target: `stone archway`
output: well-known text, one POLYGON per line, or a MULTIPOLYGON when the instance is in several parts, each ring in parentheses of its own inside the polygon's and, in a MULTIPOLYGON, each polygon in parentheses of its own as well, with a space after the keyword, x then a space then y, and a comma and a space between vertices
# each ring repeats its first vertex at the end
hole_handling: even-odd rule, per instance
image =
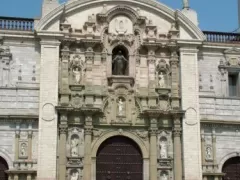
POLYGON ((113 180, 117 180, 128 179, 143 180, 143 157, 141 151, 139 147, 134 141, 129 138, 122 136, 113 136, 104 141, 100 146, 97 153, 96 160, 96 180, 107 180, 105 179, 113 180))
POLYGON ((222 170, 223 173, 225 173, 225 177, 224 175, 223 180, 239 180, 240 178, 240 157, 233 157, 229 159, 224 163, 222 170))
POLYGON ((0 179, 3 180, 8 180, 8 175, 4 172, 9 169, 8 165, 5 159, 0 156, 0 179))

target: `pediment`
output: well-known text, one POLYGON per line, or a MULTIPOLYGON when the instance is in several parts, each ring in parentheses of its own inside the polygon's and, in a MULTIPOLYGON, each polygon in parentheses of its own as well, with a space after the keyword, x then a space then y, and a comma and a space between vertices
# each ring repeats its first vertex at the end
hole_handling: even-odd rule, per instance
MULTIPOLYGON (((99 33, 97 36, 102 33, 99 31, 103 31, 103 27, 99 28, 98 24, 91 23, 88 19, 89 16, 94 15, 97 21, 100 19, 103 20, 108 23, 117 15, 121 15, 126 17, 130 19, 133 25, 140 24, 138 25, 144 24, 149 21, 153 21, 154 28, 150 29, 153 27, 149 25, 149 29, 153 35, 157 30, 160 33, 161 37, 165 36, 171 28, 172 24, 178 21, 182 27, 180 28, 183 32, 179 34, 185 34, 184 38, 191 39, 204 40, 205 37, 200 29, 196 26, 187 18, 179 11, 175 11, 161 3, 156 1, 137 0, 127 1, 117 1, 87 0, 82 0, 80 1, 68 1, 65 5, 61 5, 45 16, 41 18, 39 22, 36 27, 37 32, 45 31, 56 32, 60 32, 60 25, 62 22, 62 16, 66 17, 68 24, 67 29, 70 23, 71 28, 78 30, 78 32, 84 31, 83 27, 89 31, 95 31, 99 33), (178 14, 176 17, 176 13, 178 14)), ((106 23, 102 22, 102 26, 106 25, 106 23)))

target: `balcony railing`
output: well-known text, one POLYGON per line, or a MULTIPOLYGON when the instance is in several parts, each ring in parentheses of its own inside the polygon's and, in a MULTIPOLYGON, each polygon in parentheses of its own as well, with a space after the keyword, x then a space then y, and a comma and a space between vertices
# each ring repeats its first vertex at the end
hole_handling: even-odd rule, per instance
POLYGON ((240 43, 240 34, 238 33, 234 33, 220 32, 204 31, 203 32, 206 37, 206 41, 208 42, 219 43, 240 43))
POLYGON ((34 29, 34 19, 24 18, 5 17, 0 17, 0 30, 9 30, 26 31, 33 31, 34 29))

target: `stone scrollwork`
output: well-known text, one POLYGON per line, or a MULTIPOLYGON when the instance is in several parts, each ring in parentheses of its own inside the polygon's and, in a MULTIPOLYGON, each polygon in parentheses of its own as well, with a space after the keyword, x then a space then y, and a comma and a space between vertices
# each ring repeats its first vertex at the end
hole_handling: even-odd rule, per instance
POLYGON ((83 106, 83 96, 77 93, 76 94, 72 94, 71 99, 71 105, 75 108, 79 108, 83 106))
POLYGON ((93 136, 96 138, 100 137, 103 133, 103 131, 98 129, 93 129, 93 136))
POLYGON ((113 34, 109 34, 108 36, 108 40, 110 44, 111 45, 117 42, 121 44, 124 44, 125 43, 131 46, 134 42, 135 38, 134 39, 134 35, 128 34, 130 35, 125 35, 117 34, 119 35, 113 34))
POLYGON ((135 132, 138 136, 144 140, 147 140, 149 135, 149 132, 148 131, 140 130, 136 130, 135 132))

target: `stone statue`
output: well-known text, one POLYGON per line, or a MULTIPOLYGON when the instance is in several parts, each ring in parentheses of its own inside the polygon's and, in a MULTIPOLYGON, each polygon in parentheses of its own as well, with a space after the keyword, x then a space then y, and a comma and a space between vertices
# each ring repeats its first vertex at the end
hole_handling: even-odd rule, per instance
POLYGON ((118 114, 119 116, 123 116, 125 114, 124 109, 124 102, 122 98, 119 98, 118 105, 118 114))
POLYGON ((79 66, 75 66, 75 68, 74 66, 72 72, 73 70, 74 79, 75 77, 75 82, 76 84, 80 84, 81 82, 81 68, 79 66))
POLYGON ((160 72, 160 74, 158 76, 158 83, 159 87, 165 87, 165 80, 164 76, 162 72, 160 72))
POLYGON ((128 62, 126 58, 124 56, 120 50, 113 60, 113 75, 126 75, 126 71, 127 63, 128 62))
POLYGON ((206 159, 212 159, 212 154, 211 149, 212 148, 208 147, 206 149, 206 159))
POLYGON ((79 140, 77 137, 73 137, 71 141, 71 157, 77 157, 78 156, 78 152, 79 140))
POLYGON ((167 143, 165 141, 161 141, 160 144, 160 158, 167 158, 167 143))
POLYGON ((165 173, 163 173, 161 177, 161 180, 168 180, 168 175, 165 173))
POLYGON ((20 145, 22 146, 21 147, 20 152, 21 156, 27 156, 26 144, 24 143, 20 145))
POLYGON ((79 172, 77 171, 75 172, 73 172, 71 176, 71 180, 79 180, 79 172))
POLYGON ((188 10, 189 6, 189 0, 183 0, 183 6, 184 10, 186 7, 188 10))

